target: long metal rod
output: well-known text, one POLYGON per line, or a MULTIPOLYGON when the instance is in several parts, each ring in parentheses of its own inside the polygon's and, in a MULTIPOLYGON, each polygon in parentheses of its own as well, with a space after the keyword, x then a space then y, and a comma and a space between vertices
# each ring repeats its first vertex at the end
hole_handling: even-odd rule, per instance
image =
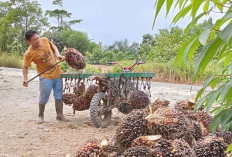
POLYGON ((49 67, 40 73, 36 75, 36 76, 32 78, 28 81, 26 82, 28 83, 35 79, 37 77, 41 75, 49 70, 54 67, 58 64, 64 61, 62 60, 53 65, 49 67))

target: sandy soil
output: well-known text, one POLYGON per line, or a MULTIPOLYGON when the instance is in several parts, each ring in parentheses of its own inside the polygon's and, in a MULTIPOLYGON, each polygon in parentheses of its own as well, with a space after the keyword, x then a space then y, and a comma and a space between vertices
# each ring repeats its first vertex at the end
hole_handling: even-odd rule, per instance
MULTIPOLYGON (((55 157, 63 157, 69 154, 69 155, 74 156, 77 149, 86 144, 86 142, 92 139, 102 139, 111 138, 114 134, 118 124, 123 115, 114 108, 111 125, 103 129, 98 129, 93 127, 89 119, 89 111, 84 111, 76 112, 76 114, 72 114, 72 108, 69 106, 64 106, 64 114, 70 121, 65 123, 63 122, 56 121, 55 116, 56 116, 53 97, 51 94, 49 102, 46 106, 45 113, 45 123, 41 124, 37 124, 38 106, 38 98, 39 94, 38 85, 38 78, 30 83, 28 88, 22 87, 22 70, 18 69, 0 68, 0 157, 55 157)), ((186 98, 194 98, 197 92, 201 88, 198 86, 194 86, 191 92, 190 90, 191 86, 187 85, 170 84, 153 82, 152 85, 152 102, 157 98, 163 98, 169 100, 173 106, 177 101, 188 99, 186 98)), ((35 71, 29 71, 29 78, 30 78, 36 75, 35 71)))

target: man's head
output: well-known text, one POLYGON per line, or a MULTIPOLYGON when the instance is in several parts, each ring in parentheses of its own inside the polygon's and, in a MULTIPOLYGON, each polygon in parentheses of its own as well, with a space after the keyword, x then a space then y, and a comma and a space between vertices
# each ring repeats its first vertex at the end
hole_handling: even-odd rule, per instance
POLYGON ((37 32, 33 30, 29 30, 25 33, 25 37, 27 41, 31 46, 36 48, 40 46, 40 40, 39 36, 37 32))

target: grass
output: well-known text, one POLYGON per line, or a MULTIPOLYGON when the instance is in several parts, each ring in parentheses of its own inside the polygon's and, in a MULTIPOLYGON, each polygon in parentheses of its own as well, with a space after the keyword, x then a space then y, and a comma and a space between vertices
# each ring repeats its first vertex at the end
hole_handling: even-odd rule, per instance
POLYGON ((4 67, 17 68, 21 68, 23 67, 23 63, 22 56, 20 56, 20 55, 16 53, 12 53, 0 52, 0 66, 4 67))

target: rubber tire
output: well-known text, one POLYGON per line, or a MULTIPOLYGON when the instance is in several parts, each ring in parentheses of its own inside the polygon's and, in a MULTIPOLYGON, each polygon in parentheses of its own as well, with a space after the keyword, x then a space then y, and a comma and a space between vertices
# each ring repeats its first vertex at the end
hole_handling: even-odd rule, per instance
POLYGON ((104 93, 98 92, 100 93, 96 93, 93 97, 90 104, 90 119, 92 123, 96 128, 101 128, 99 127, 103 128, 108 127, 106 126, 110 125, 111 118, 112 114, 112 111, 110 111, 104 115, 104 118, 99 117, 98 114, 97 110, 99 102, 105 97, 106 97, 108 96, 104 93))

